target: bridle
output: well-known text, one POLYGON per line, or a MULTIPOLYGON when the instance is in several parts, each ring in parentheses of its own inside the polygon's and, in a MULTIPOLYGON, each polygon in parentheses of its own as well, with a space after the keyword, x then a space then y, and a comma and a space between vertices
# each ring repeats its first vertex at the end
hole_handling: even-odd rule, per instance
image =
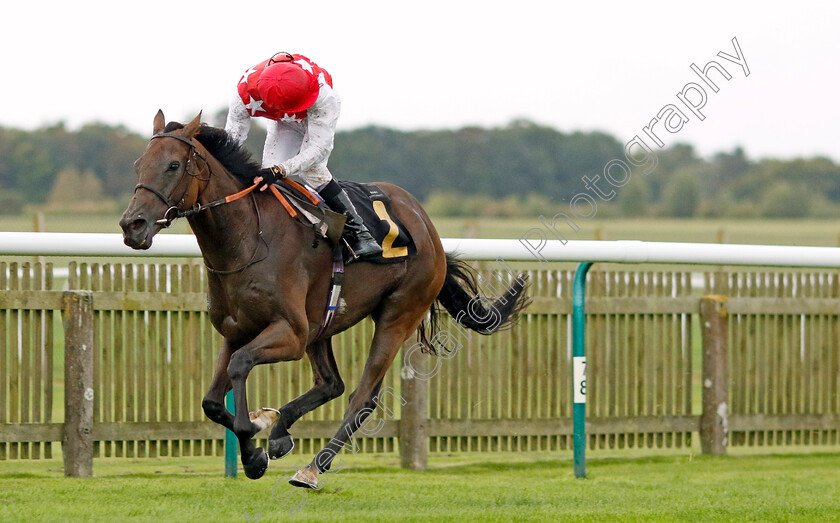
POLYGON ((155 222, 165 228, 169 228, 175 219, 191 216, 203 210, 202 206, 197 204, 198 194, 198 181, 209 181, 211 172, 207 161, 198 151, 194 140, 170 133, 159 133, 152 136, 151 140, 164 137, 176 139, 189 145, 190 150, 183 173, 175 187, 180 186, 185 175, 192 178, 189 186, 177 203, 157 189, 147 184, 139 183, 135 186, 135 192, 139 189, 144 189, 150 192, 160 199, 167 207, 163 217, 155 222), (199 159, 203 162, 203 166, 196 172, 191 169, 197 164, 199 159), (206 177, 201 176, 206 172, 206 177), (186 203, 189 197, 190 203, 186 203))
MULTIPOLYGON (((156 188, 144 183, 135 184, 135 192, 139 189, 144 189, 150 192, 160 199, 167 207, 163 217, 154 222, 166 229, 171 226, 173 221, 179 218, 191 217, 205 210, 235 201, 247 195, 259 186, 258 182, 238 192, 206 204, 198 204, 198 182, 208 182, 212 173, 207 159, 198 152, 195 140, 170 133, 156 133, 150 140, 158 138, 173 138, 189 145, 190 151, 182 176, 174 187, 180 187, 185 175, 192 178, 189 186, 179 201, 175 202, 156 188), (203 162, 203 166, 193 173, 192 167, 197 164, 199 159, 203 162)), ((210 272, 223 275, 237 273, 267 257, 267 244, 263 236, 259 208, 255 200, 253 202, 256 214, 260 239, 266 248, 266 253, 262 258, 257 258, 258 249, 254 251, 249 261, 241 267, 231 270, 218 270, 211 267, 205 262, 205 266, 210 272)))
MULTIPOLYGON (((155 188, 143 183, 138 183, 133 190, 142 189, 150 191, 162 201, 167 207, 163 217, 155 222, 163 228, 169 228, 173 221, 179 218, 189 217, 211 208, 238 200, 253 191, 260 184, 256 183, 243 190, 210 203, 201 205, 197 203, 198 195, 198 181, 206 182, 210 180, 211 172, 208 162, 198 151, 195 140, 170 133, 157 133, 151 139, 167 137, 176 139, 185 143, 190 146, 190 151, 182 178, 187 175, 192 177, 192 181, 179 202, 175 202, 155 188), (204 164, 197 172, 191 172, 191 166, 196 165, 199 158, 204 164), (206 178, 201 176, 206 170, 206 178), (187 204, 188 199, 191 203, 187 204)), ((181 183, 181 179, 176 186, 177 188, 181 183)))

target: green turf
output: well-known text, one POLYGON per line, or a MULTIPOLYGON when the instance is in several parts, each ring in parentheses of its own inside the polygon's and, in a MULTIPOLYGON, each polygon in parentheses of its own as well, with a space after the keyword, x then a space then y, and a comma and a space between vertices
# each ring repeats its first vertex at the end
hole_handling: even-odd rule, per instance
MULTIPOLYGON (((309 494, 304 507, 289 515, 302 498, 284 482, 298 456, 273 463, 266 477, 258 481, 222 479, 222 458, 97 459, 94 479, 63 478, 61 460, 0 462, 0 521, 255 521, 305 520, 338 521, 452 520, 456 521, 840 521, 840 451, 810 454, 791 448, 770 456, 767 449, 736 450, 728 457, 715 459, 682 452, 650 450, 633 453, 590 453, 587 480, 573 478, 570 453, 435 455, 430 458, 430 470, 420 473, 401 470, 396 455, 344 456, 344 468, 326 479, 324 490, 309 494)), ((633 239, 660 241, 726 242, 837 246, 840 225, 832 221, 732 221, 670 220, 619 220, 583 222, 581 232, 567 235, 568 239, 633 239)), ((535 220, 492 220, 434 219, 442 237, 517 238, 540 223, 535 220)), ((46 217, 49 231, 117 232, 116 217, 66 219, 46 217)), ((0 230, 31 230, 31 218, 0 221, 0 230)), ((183 222, 175 232, 188 232, 183 222)))
POLYGON ((96 459, 96 477, 89 479, 63 478, 60 461, 0 462, 0 520, 41 521, 244 521, 314 520, 319 521, 840 521, 840 453, 832 452, 759 455, 749 452, 723 458, 712 458, 674 451, 597 455, 588 459, 587 480, 573 478, 570 453, 434 455, 426 472, 400 470, 397 455, 342 456, 344 468, 327 477, 322 492, 307 491, 306 498, 285 482, 295 458, 273 462, 265 478, 257 481, 221 478, 221 458, 140 459, 96 459))

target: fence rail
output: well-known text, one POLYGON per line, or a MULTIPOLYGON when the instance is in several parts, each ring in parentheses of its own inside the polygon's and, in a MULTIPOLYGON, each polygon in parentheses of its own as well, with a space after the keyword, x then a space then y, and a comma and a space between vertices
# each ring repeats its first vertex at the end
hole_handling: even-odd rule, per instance
MULTIPOLYGON (((703 293, 692 290, 690 272, 600 271, 589 274, 587 313, 589 415, 587 433, 590 447, 676 447, 686 445, 701 431, 702 363, 701 295, 725 295, 724 311, 728 318, 724 354, 711 363, 726 365, 729 445, 806 444, 837 443, 840 430, 840 282, 835 272, 777 272, 705 273, 703 293)), ((207 321, 204 268, 197 264, 71 264, 67 282, 58 289, 49 265, 0 262, 0 459, 30 459, 53 456, 53 443, 67 439, 68 411, 64 404, 65 348, 60 319, 66 292, 90 290, 93 344, 91 442, 97 456, 221 455, 224 429, 206 420, 199 403, 210 381, 220 339, 207 321)), ((468 333, 450 319, 441 324, 461 346, 446 358, 425 357, 431 377, 420 388, 427 402, 427 419, 404 419, 407 415, 422 416, 423 409, 404 407, 396 397, 385 397, 381 428, 374 436, 357 438, 362 452, 390 451, 407 448, 400 427, 410 422, 425 427, 424 443, 431 452, 552 450, 572 447, 571 350, 572 272, 563 270, 529 270, 533 303, 514 329, 488 337, 468 333)), ((308 389, 312 374, 304 361, 257 367, 247 383, 251 408, 280 405, 308 389)), ((295 452, 314 453, 332 436, 342 417, 347 400, 344 396, 303 417, 292 430, 297 440, 295 452)), ((349 393, 360 378, 373 325, 367 320, 336 339, 336 357, 349 393)), ((408 342, 383 385, 408 396, 403 360, 408 342)), ((503 278, 487 265, 479 272, 486 287, 503 278)))

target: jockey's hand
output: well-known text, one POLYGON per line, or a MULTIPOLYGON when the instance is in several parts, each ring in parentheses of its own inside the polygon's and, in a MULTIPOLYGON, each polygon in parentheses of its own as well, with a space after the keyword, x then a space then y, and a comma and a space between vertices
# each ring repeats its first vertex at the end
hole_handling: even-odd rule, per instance
POLYGON ((266 190, 269 186, 273 184, 278 180, 283 178, 286 173, 282 166, 278 165, 260 170, 260 175, 254 179, 254 183, 260 183, 259 190, 262 191, 266 190))

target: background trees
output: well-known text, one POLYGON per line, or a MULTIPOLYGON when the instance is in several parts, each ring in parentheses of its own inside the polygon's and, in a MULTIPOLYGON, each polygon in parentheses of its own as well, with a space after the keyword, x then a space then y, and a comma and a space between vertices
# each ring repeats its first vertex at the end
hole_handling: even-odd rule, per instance
MULTIPOLYGON (((611 159, 623 157, 623 144, 605 132, 563 132, 525 120, 518 120, 497 129, 470 127, 454 130, 402 131, 374 126, 339 132, 329 166, 337 178, 364 181, 384 180, 403 186, 428 205, 430 212, 440 215, 499 216, 532 216, 554 212, 584 188, 582 176, 598 174, 611 159)), ((731 217, 832 217, 840 210, 840 167, 829 158, 751 159, 741 147, 718 153, 709 158, 701 158, 690 144, 678 144, 657 152, 660 165, 648 176, 636 171, 629 184, 616 190, 618 196, 609 202, 599 202, 599 216, 731 217)), ((76 210, 108 208, 108 200, 121 208, 134 186, 133 162, 145 148, 148 138, 119 127, 93 123, 71 132, 62 123, 33 131, 0 128, 0 213, 19 213, 28 205, 66 206, 75 201, 98 201, 100 206, 75 205, 76 210)), ((246 146, 260 159, 265 132, 255 121, 246 146)), ((222 110, 211 119, 214 125, 223 126, 225 114, 222 110)))

